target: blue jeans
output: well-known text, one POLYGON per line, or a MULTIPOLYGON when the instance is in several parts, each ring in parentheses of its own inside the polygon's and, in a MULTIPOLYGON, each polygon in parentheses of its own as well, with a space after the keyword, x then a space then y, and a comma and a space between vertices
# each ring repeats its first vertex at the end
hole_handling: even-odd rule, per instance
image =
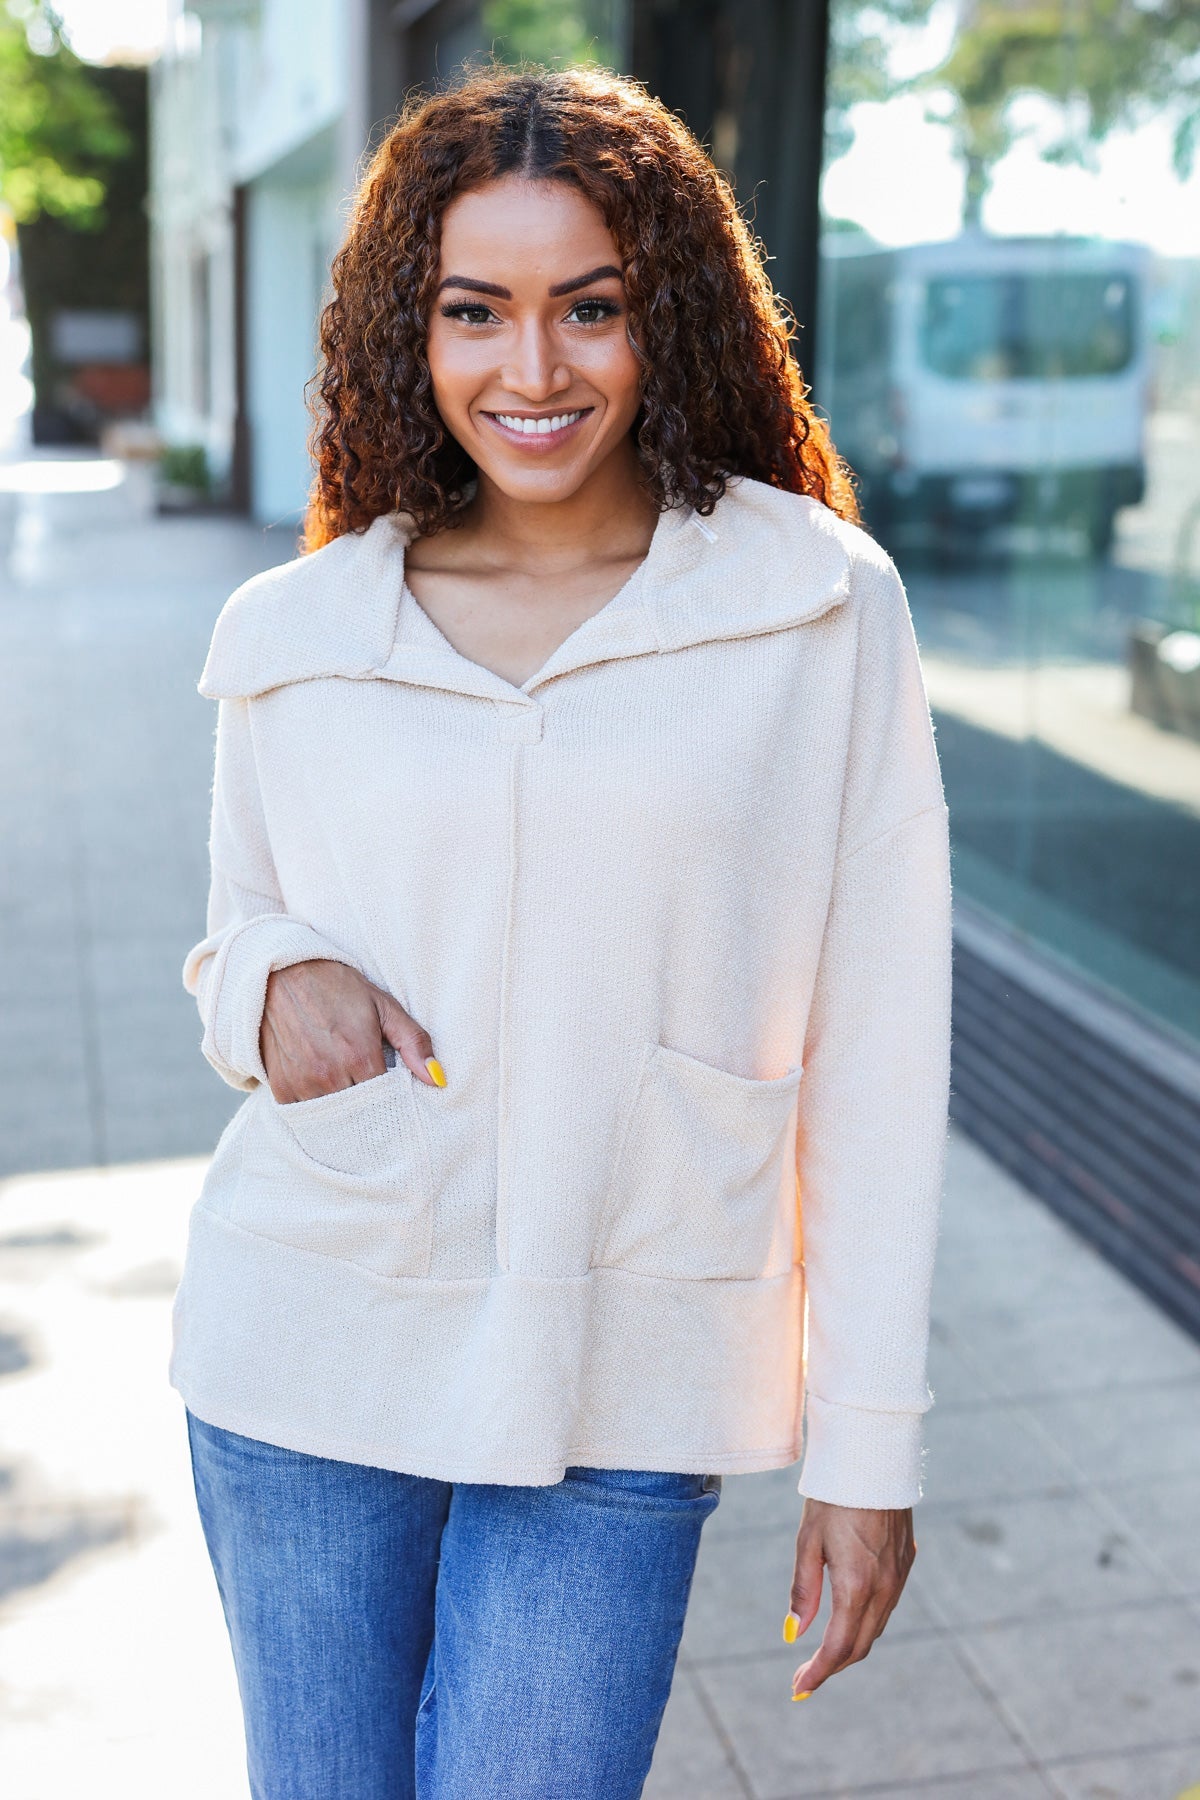
POLYGON ((205 1424, 187 1414, 199 1512, 228 1624, 240 1688, 253 1800, 559 1800, 633 1800, 642 1792, 671 1686, 703 1523, 719 1502, 720 1477, 574 1468, 557 1485, 534 1487, 449 1483, 288 1451, 205 1424))

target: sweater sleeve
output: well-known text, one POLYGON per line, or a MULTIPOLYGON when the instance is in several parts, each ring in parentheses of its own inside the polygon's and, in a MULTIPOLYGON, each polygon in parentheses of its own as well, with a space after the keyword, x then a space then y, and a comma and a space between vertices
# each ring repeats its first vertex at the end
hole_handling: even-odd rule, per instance
POLYGON ((303 920, 288 914, 275 871, 255 764, 248 699, 219 700, 209 849, 211 869, 205 937, 188 952, 182 970, 183 985, 196 999, 203 1027, 202 1053, 225 1082, 247 1092, 269 1081, 259 1047, 269 973, 306 960, 337 960, 353 964, 352 959, 303 920))
POLYGON ((860 599, 858 661, 837 863, 806 1036, 797 1141, 803 1256, 807 1287, 805 1437, 799 1492, 847 1507, 905 1508, 922 1497, 923 1416, 933 1402, 926 1379, 931 1289, 944 1178, 950 1074, 951 896, 948 815, 911 614, 895 567, 874 546, 855 576, 860 599))

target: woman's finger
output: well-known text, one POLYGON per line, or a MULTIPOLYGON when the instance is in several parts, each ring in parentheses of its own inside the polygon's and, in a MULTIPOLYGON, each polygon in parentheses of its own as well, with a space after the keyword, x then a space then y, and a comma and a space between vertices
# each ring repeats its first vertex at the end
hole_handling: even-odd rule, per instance
POLYGON ((793 1698, 808 1697, 828 1676, 864 1659, 884 1629, 903 1591, 905 1576, 898 1571, 895 1576, 884 1580, 859 1601, 846 1600, 837 1632, 833 1630, 838 1614, 838 1600, 821 1648, 810 1662, 798 1669, 793 1680, 793 1698), (827 1641, 829 1645, 829 1661, 823 1659, 827 1641))
POLYGON ((819 1533, 803 1523, 798 1534, 789 1610, 784 1620, 783 1633, 785 1643, 793 1643, 810 1628, 819 1610, 823 1585, 824 1559, 819 1533))
POLYGON ((840 1593, 835 1589, 833 1609, 818 1650, 793 1676, 793 1699, 808 1697, 832 1675, 848 1665, 857 1645, 865 1616, 870 1609, 873 1596, 869 1590, 844 1590, 840 1593))
POLYGON ((430 1034, 421 1026, 386 991, 375 989, 380 1026, 385 1040, 390 1043, 412 1074, 429 1085, 445 1087, 448 1081, 435 1052, 430 1034))

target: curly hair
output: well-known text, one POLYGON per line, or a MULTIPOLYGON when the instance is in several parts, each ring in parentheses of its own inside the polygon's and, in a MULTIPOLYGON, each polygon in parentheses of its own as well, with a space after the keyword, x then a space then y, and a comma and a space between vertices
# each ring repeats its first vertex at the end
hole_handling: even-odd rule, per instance
POLYGON ((644 487, 662 510, 689 503, 701 516, 711 513, 731 477, 744 476, 816 498, 845 519, 859 519, 852 478, 814 409, 791 347, 791 320, 764 271, 762 244, 752 236, 729 186, 684 123, 632 79, 594 68, 492 67, 470 71, 448 91, 413 95, 375 154, 358 191, 347 235, 332 264, 333 296, 321 314, 319 367, 310 387, 316 474, 305 519, 304 546, 310 551, 395 509, 410 513, 419 532, 428 536, 451 525, 476 466, 447 431, 435 405, 425 336, 439 276, 441 220, 454 198, 504 175, 569 182, 598 208, 618 247, 623 266, 630 338, 643 371, 641 405, 633 427, 644 487))

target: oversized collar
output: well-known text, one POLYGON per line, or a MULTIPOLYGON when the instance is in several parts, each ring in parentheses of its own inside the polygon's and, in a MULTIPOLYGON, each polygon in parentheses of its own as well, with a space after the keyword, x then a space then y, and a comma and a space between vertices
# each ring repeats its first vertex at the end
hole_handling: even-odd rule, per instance
POLYGON ((852 565, 850 529, 821 503, 743 477, 732 482, 708 519, 685 507, 661 513, 646 560, 612 600, 577 628, 524 685, 516 686, 456 651, 404 586, 404 553, 415 532, 409 514, 380 515, 364 533, 344 535, 318 551, 253 577, 230 597, 217 620, 198 690, 211 698, 253 697, 284 685, 328 677, 395 680, 532 707, 541 686, 578 668, 615 659, 674 651, 696 644, 786 629, 819 617, 848 598, 852 565))

